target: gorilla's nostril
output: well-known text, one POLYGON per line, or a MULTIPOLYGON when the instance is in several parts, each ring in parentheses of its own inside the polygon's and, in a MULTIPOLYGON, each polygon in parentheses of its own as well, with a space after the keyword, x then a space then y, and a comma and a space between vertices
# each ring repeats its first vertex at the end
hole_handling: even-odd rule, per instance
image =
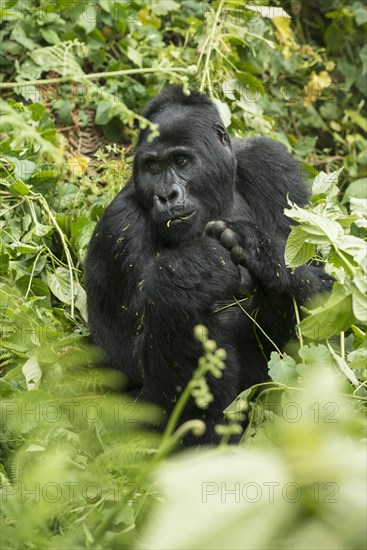
POLYGON ((157 195, 157 194, 153 196, 153 200, 155 205, 167 204, 168 198, 162 195, 157 195))
POLYGON ((167 200, 171 202, 178 198, 179 194, 177 190, 172 190, 172 192, 168 195, 167 200))

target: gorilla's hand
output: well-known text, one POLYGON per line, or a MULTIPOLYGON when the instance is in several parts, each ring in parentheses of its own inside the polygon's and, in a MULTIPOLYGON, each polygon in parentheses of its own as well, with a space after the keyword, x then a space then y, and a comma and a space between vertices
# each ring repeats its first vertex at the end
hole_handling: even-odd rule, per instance
POLYGON ((239 237, 237 233, 227 225, 229 223, 218 219, 218 221, 210 221, 206 226, 203 233, 219 241, 224 248, 229 251, 233 263, 238 267, 241 284, 241 289, 245 292, 252 292, 254 288, 255 284, 253 277, 247 268, 244 248, 239 243, 239 237))
POLYGON ((234 230, 229 227, 227 222, 220 220, 216 221, 211 221, 206 225, 205 230, 205 234, 211 237, 216 239, 230 252, 232 261, 237 265, 241 265, 247 267, 245 261, 245 251, 243 247, 239 244, 239 238, 237 234, 234 230))

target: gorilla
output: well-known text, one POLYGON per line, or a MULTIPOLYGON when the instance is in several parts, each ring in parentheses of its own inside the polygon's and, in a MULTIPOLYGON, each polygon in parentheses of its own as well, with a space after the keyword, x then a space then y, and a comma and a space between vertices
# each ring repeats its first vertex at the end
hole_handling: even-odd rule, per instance
POLYGON ((223 409, 231 403, 242 390, 267 379, 267 362, 274 343, 281 348, 292 336, 295 326, 293 296, 299 305, 316 293, 327 289, 331 282, 321 268, 312 265, 302 266, 292 271, 286 267, 284 257, 285 244, 292 222, 284 214, 288 198, 302 207, 307 203, 307 193, 299 165, 279 143, 257 135, 246 139, 232 139, 228 134, 215 105, 206 95, 193 91, 187 96, 179 86, 165 89, 148 104, 143 116, 159 125, 159 136, 151 140, 149 128, 141 130, 134 160, 132 178, 107 208, 97 224, 89 246, 85 269, 89 323, 92 341, 104 350, 108 365, 125 373, 131 388, 141 388, 142 399, 160 405, 168 415, 197 367, 202 348, 193 335, 193 328, 199 324, 207 326, 210 338, 226 351, 226 367, 220 380, 209 376, 208 384, 214 399, 205 411, 197 409, 193 398, 189 402, 182 421, 199 417, 206 423, 206 430, 198 443, 215 444, 218 440, 214 425, 223 423, 223 409))

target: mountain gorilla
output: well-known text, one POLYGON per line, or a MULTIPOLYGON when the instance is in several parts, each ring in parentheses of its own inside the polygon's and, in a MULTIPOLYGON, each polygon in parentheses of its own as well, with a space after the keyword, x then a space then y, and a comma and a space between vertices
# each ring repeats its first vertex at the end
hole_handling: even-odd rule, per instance
POLYGON ((141 387, 143 400, 160 404, 168 414, 195 371, 202 348, 193 338, 193 327, 201 323, 208 328, 210 337, 227 351, 226 367, 222 379, 208 378, 214 400, 204 412, 196 408, 193 399, 188 405, 184 419, 201 418, 206 422, 206 432, 197 442, 214 443, 218 440, 213 426, 223 421, 222 411, 243 389, 267 379, 267 360, 272 348, 270 342, 243 310, 247 311, 266 334, 280 347, 291 337, 294 326, 293 295, 299 304, 328 285, 327 277, 321 269, 311 266, 300 267, 292 271, 285 266, 284 251, 291 221, 282 214, 287 205, 287 196, 301 207, 307 202, 307 195, 298 164, 280 144, 266 138, 230 139, 213 102, 206 96, 197 92, 185 95, 180 87, 170 87, 159 94, 147 107, 144 116, 159 125, 159 136, 150 142, 148 129, 141 131, 133 167, 133 177, 104 212, 93 234, 86 263, 86 281, 90 330, 94 342, 104 349, 109 365, 125 372, 132 387, 141 387), (240 306, 224 307, 245 297, 240 306))

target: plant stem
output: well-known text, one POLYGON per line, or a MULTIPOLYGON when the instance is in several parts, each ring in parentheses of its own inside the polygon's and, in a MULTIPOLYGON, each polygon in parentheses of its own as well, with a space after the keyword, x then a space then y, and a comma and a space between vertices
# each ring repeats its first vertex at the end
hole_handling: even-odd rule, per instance
POLYGON ((186 404, 191 394, 191 380, 181 394, 171 414, 164 432, 161 443, 160 447, 163 448, 172 434, 176 426, 178 421, 182 414, 186 404))
POLYGON ((200 91, 203 92, 205 87, 205 83, 207 81, 210 92, 210 84, 211 82, 209 68, 210 59, 213 48, 213 42, 214 36, 222 9, 223 8, 224 0, 221 0, 214 19, 210 33, 208 43, 208 49, 206 53, 205 66, 204 64, 203 75, 200 87, 200 91))
POLYGON ((64 250, 67 262, 69 274, 70 284, 70 293, 71 297, 70 306, 70 314, 73 319, 74 317, 75 310, 74 297, 74 284, 73 271, 74 267, 70 251, 68 246, 66 242, 64 234, 59 225, 55 217, 49 207, 47 202, 43 196, 30 191, 31 197, 29 198, 39 201, 47 213, 49 217, 60 237, 64 250))
POLYGON ((342 331, 340 333, 340 354, 343 359, 345 358, 345 333, 346 332, 342 331))
POLYGON ((267 334, 262 328, 259 324, 242 306, 238 300, 237 302, 235 297, 233 297, 237 304, 243 312, 244 313, 249 317, 256 326, 264 335, 274 347, 281 357, 283 357, 283 354, 279 348, 275 343, 267 334))
MULTIPOLYGON (((297 336, 299 340, 300 345, 300 349, 304 347, 302 332, 299 326, 301 321, 300 318, 298 306, 295 299, 293 295, 292 296, 293 304, 297 323, 296 330, 297 336)), ((305 364, 305 360, 306 359, 302 358, 302 363, 305 364)))
POLYGON ((69 75, 57 78, 33 80, 17 82, 0 83, 0 89, 13 88, 26 85, 40 85, 59 84, 67 82, 81 82, 85 79, 90 80, 92 79, 105 78, 135 74, 144 74, 157 72, 166 73, 176 73, 193 74, 197 71, 196 66, 192 66, 185 68, 163 68, 159 67, 153 68, 142 68, 103 72, 80 75, 69 75))

